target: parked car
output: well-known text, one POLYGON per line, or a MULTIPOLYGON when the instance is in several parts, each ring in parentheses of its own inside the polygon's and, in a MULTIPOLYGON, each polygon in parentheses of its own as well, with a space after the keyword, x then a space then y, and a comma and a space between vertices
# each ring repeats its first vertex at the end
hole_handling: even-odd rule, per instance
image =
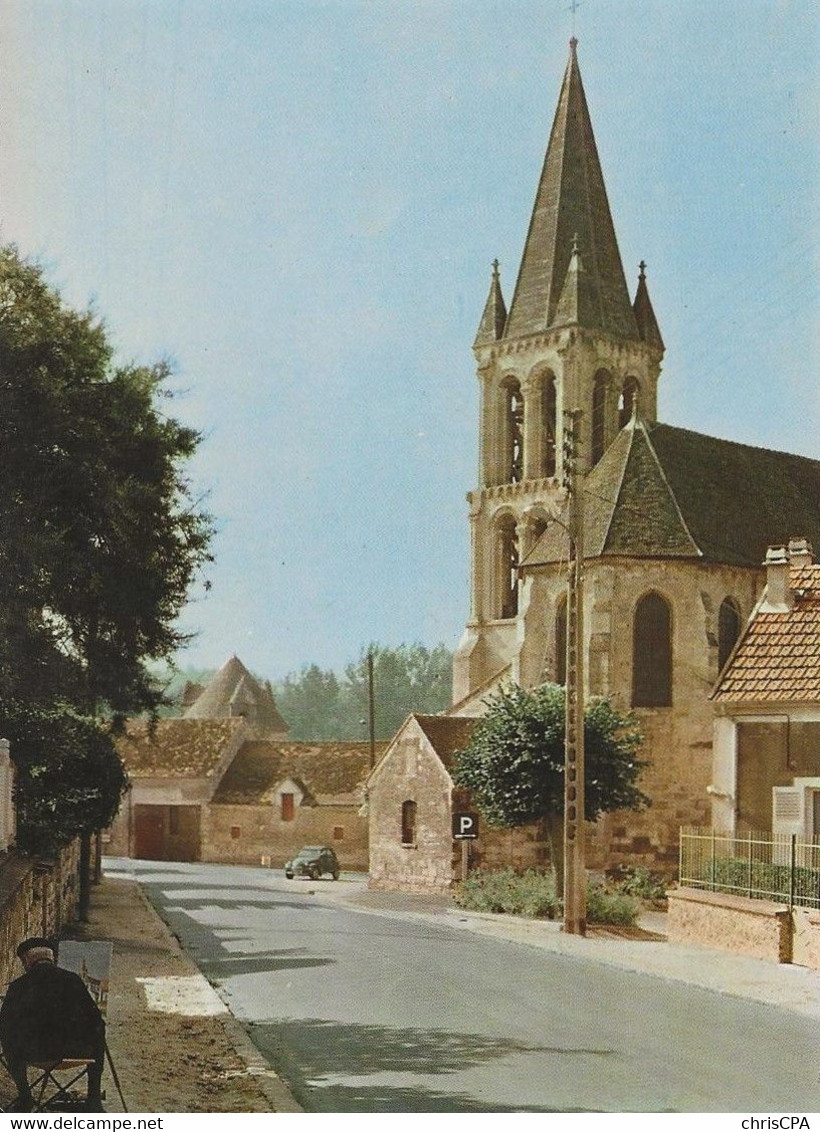
POLYGON ((334 881, 339 877, 339 864, 334 850, 326 846, 308 846, 301 849, 295 857, 285 863, 285 875, 289 880, 297 876, 305 876, 315 880, 324 874, 329 873, 334 881))

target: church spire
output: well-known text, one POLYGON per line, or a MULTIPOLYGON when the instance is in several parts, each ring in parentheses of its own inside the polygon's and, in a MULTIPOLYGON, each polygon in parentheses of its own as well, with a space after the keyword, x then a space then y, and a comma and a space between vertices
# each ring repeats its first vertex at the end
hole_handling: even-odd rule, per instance
POLYGON ((664 345, 649 294, 645 276, 646 263, 642 260, 639 266, 639 280, 633 304, 633 308, 639 333, 642 340, 650 345, 663 351, 664 345))
POLYGON ((587 293, 582 326, 636 341, 640 338, 625 279, 583 87, 573 38, 528 232, 516 286, 505 330, 505 337, 517 337, 542 332, 554 326, 572 257, 574 238, 582 250, 587 293))
POLYGON ((492 277, 489 291, 474 343, 474 347, 486 345, 500 339, 503 335, 507 314, 506 307, 500 285, 498 259, 492 263, 492 277))

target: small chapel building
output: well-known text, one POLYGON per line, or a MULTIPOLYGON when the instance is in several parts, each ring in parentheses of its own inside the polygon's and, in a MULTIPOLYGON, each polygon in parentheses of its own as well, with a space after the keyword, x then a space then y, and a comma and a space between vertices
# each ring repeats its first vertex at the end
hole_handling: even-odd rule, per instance
MULTIPOLYGON (((760 594, 767 546, 799 534, 820 546, 820 461, 709 437, 659 422, 657 403, 664 344, 641 262, 634 296, 629 295, 573 40, 509 310, 503 297, 497 261, 473 346, 480 392, 479 483, 468 495, 471 542, 470 615, 454 659, 453 716, 479 716, 485 711, 487 698, 507 680, 529 687, 546 681, 565 682, 567 554, 564 429, 568 414, 580 414, 575 464, 583 477, 585 695, 609 697, 620 709, 633 709, 646 739, 641 753, 651 764, 640 783, 653 802, 647 812, 609 814, 588 832, 588 861, 593 868, 629 863, 672 869, 681 824, 710 824, 713 712, 708 696, 760 594)), ((401 819, 389 823, 379 811, 388 773, 371 779, 371 861, 385 857, 373 829, 401 831, 401 819)))

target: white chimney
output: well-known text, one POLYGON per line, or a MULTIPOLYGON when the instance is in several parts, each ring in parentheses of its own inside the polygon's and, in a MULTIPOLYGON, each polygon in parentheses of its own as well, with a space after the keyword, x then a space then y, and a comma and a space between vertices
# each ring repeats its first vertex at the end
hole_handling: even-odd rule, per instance
POLYGON ((808 566, 813 564, 813 550, 810 542, 804 537, 799 538, 790 538, 788 546, 788 554, 791 564, 799 567, 804 566, 808 566))
POLYGON ((788 612, 793 607, 793 597, 789 582, 789 576, 790 564, 787 549, 783 546, 770 546, 767 551, 765 562, 767 572, 765 593, 759 612, 765 613, 776 612, 788 612))

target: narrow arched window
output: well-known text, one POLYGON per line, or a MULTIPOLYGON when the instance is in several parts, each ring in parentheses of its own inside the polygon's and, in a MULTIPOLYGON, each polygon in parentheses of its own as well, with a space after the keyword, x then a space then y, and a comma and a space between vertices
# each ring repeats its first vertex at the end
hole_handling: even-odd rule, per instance
POLYGON ((562 595, 557 605, 555 620, 555 662, 554 666, 555 682, 562 685, 566 684, 567 656, 567 595, 562 595))
POLYGON ((593 466, 600 460, 604 452, 606 433, 606 406, 607 374, 603 370, 596 375, 593 388, 592 411, 591 460, 593 466))
POLYGON ((407 800, 402 803, 401 818, 401 836, 402 844, 407 845, 412 845, 416 843, 416 826, 417 806, 415 801, 407 800))
POLYGON ((633 686, 632 705, 638 707, 661 707, 670 706, 672 702, 672 646, 670 606, 662 596, 656 593, 649 593, 641 600, 635 609, 633 631, 633 686))
POLYGON ((544 379, 542 387, 542 400, 541 404, 542 414, 543 442, 543 475, 547 477, 554 477, 556 473, 557 402, 556 384, 554 376, 550 375, 544 379))
POLYGON ((630 421, 637 407, 638 403, 639 383, 634 377, 628 377, 625 382, 619 399, 618 410, 618 419, 619 429, 624 428, 630 421))
POLYGON ((523 477, 524 412, 524 402, 519 383, 511 380, 505 387, 506 395, 507 473, 509 482, 520 483, 523 477))
POLYGON ((514 618, 518 613, 518 578, 519 556, 516 522, 512 515, 505 515, 498 524, 497 545, 497 576, 498 592, 497 615, 503 619, 514 618))
POLYGON ((718 619, 718 669, 722 670, 732 651, 740 633, 740 614, 737 605, 730 597, 721 602, 718 619))

